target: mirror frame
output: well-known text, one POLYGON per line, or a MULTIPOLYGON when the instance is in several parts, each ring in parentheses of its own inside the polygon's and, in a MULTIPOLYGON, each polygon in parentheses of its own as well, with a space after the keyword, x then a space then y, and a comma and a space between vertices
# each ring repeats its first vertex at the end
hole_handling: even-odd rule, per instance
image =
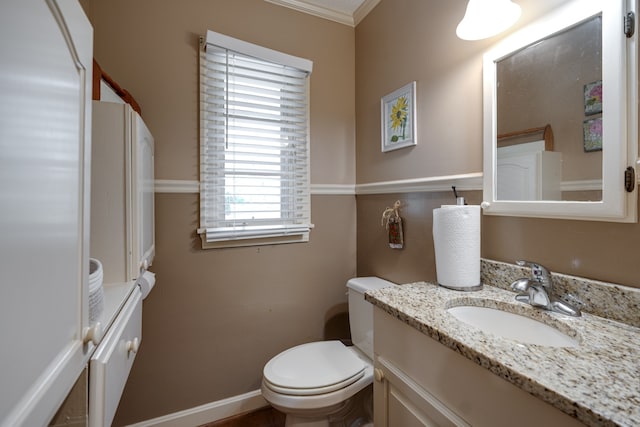
POLYGON ((624 171, 630 166, 636 169, 638 161, 638 113, 637 28, 632 37, 628 38, 623 33, 622 24, 623 16, 632 11, 637 15, 637 0, 575 0, 563 5, 501 41, 484 55, 483 74, 483 156, 483 206, 485 214, 530 217, 572 219, 620 222, 637 222, 637 180, 632 193, 624 190, 624 171), (603 120, 603 157, 602 200, 585 202, 561 201, 519 201, 497 200, 497 123, 496 62, 544 38, 567 30, 599 14, 602 15, 602 42, 603 120))

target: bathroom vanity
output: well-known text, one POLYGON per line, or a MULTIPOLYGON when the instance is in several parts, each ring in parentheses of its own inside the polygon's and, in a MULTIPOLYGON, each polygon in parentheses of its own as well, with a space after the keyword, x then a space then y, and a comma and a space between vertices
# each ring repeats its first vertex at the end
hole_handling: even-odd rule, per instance
MULTIPOLYGON (((640 426, 640 379, 637 356, 640 352, 640 327, 583 312, 582 317, 570 317, 544 311, 513 300, 516 294, 505 289, 489 286, 478 292, 461 293, 423 282, 404 285, 368 293, 366 297, 375 307, 374 330, 376 381, 374 385, 374 412, 376 426, 420 426, 429 425, 474 426, 512 426, 517 419, 517 425, 608 426, 640 426), (554 347, 524 343, 486 332, 461 322, 448 312, 449 308, 460 305, 496 307, 506 311, 513 311, 559 329, 576 339, 576 347, 554 347)), ((640 291, 602 283, 614 302, 620 289, 619 298, 628 300, 631 308, 639 301, 640 291)), ((600 286, 598 282, 586 286, 600 286)))
POLYGON ((375 394, 375 426, 426 426, 430 425, 447 426, 513 426, 516 419, 518 426, 582 426, 583 424, 549 404, 532 396, 525 391, 493 374, 488 370, 443 345, 381 309, 376 307, 374 317, 377 381, 374 386, 375 394))

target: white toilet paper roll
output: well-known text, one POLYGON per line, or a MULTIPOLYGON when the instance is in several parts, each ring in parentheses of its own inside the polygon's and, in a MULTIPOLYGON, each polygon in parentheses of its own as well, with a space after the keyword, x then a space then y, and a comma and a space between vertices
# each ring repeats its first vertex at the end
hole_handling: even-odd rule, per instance
POLYGON ((144 271, 144 273, 137 279, 137 283, 140 287, 142 294, 142 298, 145 299, 149 294, 155 284, 155 273, 148 271, 144 271))
POLYGON ((433 210, 433 233, 436 264, 437 283, 448 288, 459 290, 475 290, 481 288, 480 275, 480 206, 470 205, 446 205, 433 210))

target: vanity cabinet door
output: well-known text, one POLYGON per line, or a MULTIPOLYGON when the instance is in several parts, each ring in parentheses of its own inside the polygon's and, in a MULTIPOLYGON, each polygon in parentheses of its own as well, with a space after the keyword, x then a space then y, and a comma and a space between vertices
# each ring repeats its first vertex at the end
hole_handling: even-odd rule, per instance
POLYGON ((444 405, 430 393, 419 385, 389 361, 382 357, 378 357, 376 361, 376 381, 374 385, 374 395, 375 409, 374 414, 376 426, 391 427, 395 426, 412 427, 429 427, 433 426, 450 427, 470 427, 470 425, 444 405))
MULTIPOLYGON (((89 209, 89 193, 91 110, 90 111, 93 31, 77 0, 1 0, 0 5, 0 171, 0 341, 0 427, 45 426, 54 415, 82 371, 93 345, 84 341, 88 329, 89 209)), ((92 337, 97 342, 99 333, 92 337)))

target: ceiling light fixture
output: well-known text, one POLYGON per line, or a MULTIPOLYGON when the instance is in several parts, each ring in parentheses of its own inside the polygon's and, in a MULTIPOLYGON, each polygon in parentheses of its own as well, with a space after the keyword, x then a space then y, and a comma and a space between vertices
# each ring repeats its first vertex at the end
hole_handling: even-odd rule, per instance
POLYGON ((469 0, 465 15, 457 27, 456 32, 457 36, 464 40, 479 40, 493 36, 505 30, 515 23, 521 13, 521 9, 519 5, 515 4, 510 0, 469 0))

